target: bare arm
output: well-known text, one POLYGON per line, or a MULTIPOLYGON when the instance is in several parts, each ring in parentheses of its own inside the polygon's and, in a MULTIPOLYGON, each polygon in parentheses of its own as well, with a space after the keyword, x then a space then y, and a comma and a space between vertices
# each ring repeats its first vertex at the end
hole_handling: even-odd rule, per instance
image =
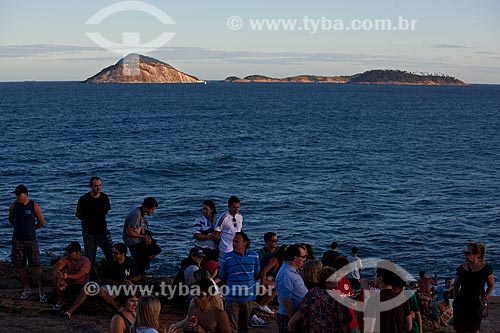
POLYGON ((297 322, 298 321, 304 317, 300 311, 297 311, 290 319, 287 327, 289 331, 295 331, 295 327, 297 322))
POLYGON ((186 316, 183 320, 177 323, 171 324, 170 327, 176 329, 184 327, 189 321, 190 318, 194 308, 194 303, 193 299, 190 303, 187 315, 186 316))
POLYGON ((271 257, 269 262, 261 271, 260 275, 261 281, 267 280, 266 276, 267 276, 268 273, 278 265, 278 261, 275 257, 271 257))
POLYGON ((415 312, 415 314, 419 327, 419 333, 423 333, 422 318, 420 311, 416 311, 418 312, 415 312))
POLYGON ((212 240, 216 239, 216 238, 214 234, 208 235, 204 235, 197 233, 193 233, 193 238, 197 240, 202 241, 212 240))
POLYGON ((89 274, 91 269, 91 264, 87 265, 85 265, 80 271, 74 274, 67 274, 66 279, 71 280, 77 280, 83 278, 84 276, 89 274))
POLYGON ((78 219, 82 220, 84 216, 84 213, 82 211, 76 210, 75 215, 78 219))
POLYGON ((286 312, 290 319, 294 315, 292 299, 290 298, 286 298, 284 299, 283 300, 283 306, 286 312))
POLYGON ((214 237, 213 239, 217 241, 221 240, 220 239, 220 231, 214 231, 213 235, 214 237))
POLYGON ((487 289, 484 298, 486 300, 488 300, 490 296, 493 291, 494 287, 494 275, 492 274, 490 275, 489 275, 486 282, 487 282, 487 289))
POLYGON ((405 320, 404 324, 405 330, 410 331, 412 330, 412 318, 411 314, 406 316, 405 315, 405 320))
POLYGON ((228 317, 225 311, 220 311, 218 316, 217 325, 217 332, 222 333, 231 333, 231 329, 228 317))
POLYGON ((126 235, 130 237, 145 239, 146 237, 146 235, 144 234, 142 234, 143 229, 141 226, 140 231, 141 232, 136 232, 133 226, 128 226, 126 230, 126 235))
POLYGON ((430 280, 432 285, 437 286, 438 284, 438 274, 436 273, 434 277, 435 278, 430 280))
POLYGON ((461 282, 461 281, 459 277, 460 276, 456 276, 453 287, 453 296, 456 300, 456 298, 458 295, 459 289, 461 282))
POLYGON ((12 226, 14 223, 14 204, 11 204, 9 208, 9 222, 12 226))
POLYGON ((112 317, 110 325, 110 332, 113 333, 121 333, 125 332, 125 325, 124 321, 121 317, 121 316, 117 314, 112 317))
POLYGON ((37 219, 37 223, 35 226, 35 230, 39 229, 40 228, 45 224, 43 215, 41 210, 38 204, 36 202, 34 205, 34 212, 37 219))

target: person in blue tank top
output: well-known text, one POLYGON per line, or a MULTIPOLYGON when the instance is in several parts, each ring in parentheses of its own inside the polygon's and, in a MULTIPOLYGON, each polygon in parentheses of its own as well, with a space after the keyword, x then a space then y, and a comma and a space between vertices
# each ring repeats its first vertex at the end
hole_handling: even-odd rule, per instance
POLYGON ((41 272, 39 247, 36 238, 35 231, 44 225, 44 220, 41 209, 37 203, 29 199, 27 186, 20 185, 12 192, 16 197, 16 201, 9 206, 9 222, 14 228, 12 242, 12 264, 18 269, 23 290, 21 295, 21 299, 28 299, 31 293, 26 266, 26 263, 32 268, 38 285, 39 297, 40 302, 44 303, 47 302, 47 298, 43 291, 41 272))

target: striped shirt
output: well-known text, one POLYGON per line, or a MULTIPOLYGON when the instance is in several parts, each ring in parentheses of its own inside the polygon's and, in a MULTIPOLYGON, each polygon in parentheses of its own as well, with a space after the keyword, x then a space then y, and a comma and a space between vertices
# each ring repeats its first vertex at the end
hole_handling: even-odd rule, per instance
POLYGON ((219 274, 220 278, 226 280, 227 285, 222 290, 226 300, 241 302, 253 301, 256 297, 256 289, 255 274, 260 273, 260 266, 258 254, 251 250, 247 250, 243 256, 231 251, 223 256, 219 270, 219 274))

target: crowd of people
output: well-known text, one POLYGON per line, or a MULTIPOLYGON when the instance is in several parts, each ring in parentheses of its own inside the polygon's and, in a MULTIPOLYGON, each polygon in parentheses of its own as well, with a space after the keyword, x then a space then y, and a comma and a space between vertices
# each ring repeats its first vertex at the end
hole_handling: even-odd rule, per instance
MULTIPOLYGON (((310 244, 279 245, 277 233, 271 231, 262 235, 265 245, 257 251, 251 249, 251 240, 243 230, 243 217, 240 213, 240 199, 232 195, 228 201, 228 210, 219 215, 212 199, 202 203, 202 216, 195 219, 193 227, 193 245, 187 257, 182 262, 174 283, 196 289, 198 293, 176 296, 188 305, 187 316, 180 322, 169 325, 168 332, 246 332, 251 326, 262 327, 266 323, 258 316, 258 312, 275 316, 279 332, 423 332, 422 322, 426 318, 436 325, 452 325, 457 332, 479 332, 482 316, 481 306, 488 302, 494 287, 493 269, 485 262, 486 250, 483 244, 469 243, 464 252, 465 262, 458 267, 455 279, 446 278, 443 287, 438 284, 438 277, 430 278, 422 270, 419 281, 411 281, 408 288, 396 265, 385 261, 379 262, 373 279, 362 279, 360 272, 363 266, 356 246, 345 256, 339 253, 336 241, 317 261, 310 244), (277 311, 270 308, 277 303, 277 311)), ((125 219, 122 236, 123 242, 114 243, 106 223, 106 215, 111 208, 108 196, 102 192, 102 180, 93 176, 89 181, 90 191, 79 199, 75 215, 81 221, 83 249, 78 241, 72 241, 65 247, 66 255, 53 266, 56 300, 51 308, 69 319, 90 294, 98 295, 118 311, 111 320, 111 332, 131 332, 156 333, 160 331, 159 317, 161 306, 158 296, 113 294, 112 285, 134 285, 147 275, 150 263, 161 251, 149 231, 146 216, 152 215, 159 205, 153 197, 145 198, 140 206, 129 212, 125 219), (96 253, 99 246, 107 260, 99 272, 96 268, 96 253), (73 301, 66 310, 64 302, 68 294, 73 296, 73 301), (89 281, 94 281, 93 290, 89 293, 89 281)), ((33 291, 29 286, 27 267, 32 268, 38 287, 39 302, 47 302, 40 275, 40 256, 35 232, 44 225, 43 213, 37 203, 29 199, 27 186, 19 185, 14 191, 16 199, 9 207, 9 221, 14 227, 12 243, 12 264, 18 269, 22 288, 21 299, 28 299, 33 291)))

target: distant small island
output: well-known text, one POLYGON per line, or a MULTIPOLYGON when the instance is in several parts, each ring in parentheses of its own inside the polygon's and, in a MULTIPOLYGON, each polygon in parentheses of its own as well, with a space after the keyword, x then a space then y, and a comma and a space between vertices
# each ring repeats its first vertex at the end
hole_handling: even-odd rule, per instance
POLYGON ((302 75, 283 78, 274 78, 262 75, 254 75, 248 76, 242 79, 235 76, 231 76, 225 79, 224 82, 232 82, 241 83, 248 82, 271 83, 275 82, 282 83, 326 83, 349 84, 376 84, 407 85, 428 85, 465 86, 469 85, 454 77, 441 74, 420 74, 412 73, 400 70, 371 70, 363 73, 357 74, 350 76, 336 76, 330 77, 326 76, 306 75, 302 75))

